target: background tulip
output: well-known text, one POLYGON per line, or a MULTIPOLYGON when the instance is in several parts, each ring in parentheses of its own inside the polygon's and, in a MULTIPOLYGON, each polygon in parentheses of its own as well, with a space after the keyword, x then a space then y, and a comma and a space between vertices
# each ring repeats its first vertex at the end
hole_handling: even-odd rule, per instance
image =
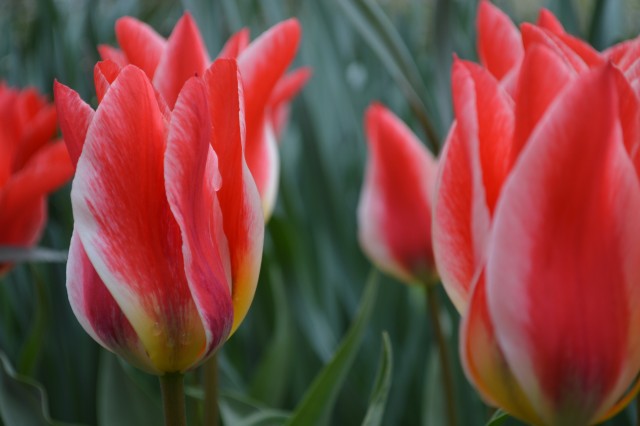
POLYGON ((366 112, 365 125, 369 149, 369 157, 358 209, 359 237, 361 247, 374 263, 399 279, 408 283, 431 283, 436 275, 431 242, 431 206, 437 166, 436 160, 405 124, 381 104, 372 104, 366 112))
MULTIPOLYGON (((637 331, 639 294, 634 288, 640 280, 640 228, 634 215, 640 208, 640 189, 635 152, 638 146, 639 103, 623 67, 608 63, 587 44, 561 32, 561 26, 545 11, 540 26, 522 25, 523 58, 504 59, 500 50, 479 55, 488 68, 457 60, 452 74, 455 120, 443 151, 434 216, 434 245, 436 260, 445 288, 463 317, 461 332, 461 355, 467 375, 488 403, 496 405, 533 424, 590 424, 602 421, 619 411, 637 391, 636 377, 640 368, 640 344, 637 331)), ((482 2, 479 13, 480 27, 489 28, 487 15, 491 15, 498 34, 481 36, 480 46, 493 36, 513 42, 514 37, 500 36, 510 25, 490 3, 482 2)))
MULTIPOLYGON (((62 141, 51 142, 56 133, 56 117, 55 108, 33 89, 18 90, 7 86, 4 82, 0 82, 0 246, 31 247, 37 243, 43 231, 47 217, 46 196, 64 184, 71 178, 73 171, 68 155, 62 141)), ((0 275, 7 271, 11 265, 0 263, 0 275)))
MULTIPOLYGON (((297 52, 301 31, 297 20, 291 19, 277 24, 250 44, 248 30, 244 29, 232 36, 218 56, 237 59, 243 82, 246 111, 246 159, 261 196, 265 220, 270 217, 276 201, 279 170, 279 160, 276 141, 285 126, 288 104, 302 88, 310 76, 310 69, 302 68, 290 74, 284 74, 297 52)), ((115 31, 121 50, 104 45, 98 47, 103 59, 112 61, 121 67, 128 63, 134 64, 144 70, 155 87, 167 102, 168 106, 172 107, 182 86, 186 80, 194 75, 202 75, 211 61, 197 25, 188 12, 178 22, 167 40, 160 36, 149 26, 133 18, 125 17, 117 21, 115 31)))
POLYGON ((75 226, 67 272, 69 297, 75 313, 86 331, 100 343, 141 368, 154 373, 183 372, 199 364, 227 339, 245 315, 253 295, 260 263, 263 229, 257 192, 243 159, 242 99, 237 66, 233 60, 221 60, 206 71, 205 78, 192 78, 184 85, 171 112, 165 108, 144 72, 135 66, 125 66, 114 79, 95 113, 70 88, 56 84, 56 101, 64 133, 77 166, 72 192, 75 226))

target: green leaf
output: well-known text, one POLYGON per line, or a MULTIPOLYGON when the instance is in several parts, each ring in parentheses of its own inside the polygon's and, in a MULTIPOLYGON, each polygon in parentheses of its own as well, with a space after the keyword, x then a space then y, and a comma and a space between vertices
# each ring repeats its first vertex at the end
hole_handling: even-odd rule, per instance
POLYGON ((219 402, 221 415, 223 420, 223 424, 239 426, 255 426, 282 425, 289 416, 288 412, 272 409, 259 402, 240 394, 228 392, 221 392, 219 402))
POLYGON ((163 424, 162 408, 160 401, 151 395, 138 383, 129 376, 115 355, 103 350, 101 358, 98 385, 98 426, 136 426, 146 424, 163 424))
POLYGON ((290 426, 318 424, 319 420, 327 417, 330 413, 347 374, 352 365, 361 343, 375 304, 378 284, 378 275, 374 270, 370 275, 357 316, 330 362, 324 368, 316 377, 292 416, 286 424, 290 426))
POLYGON ((0 352, 0 419, 7 425, 34 426, 63 426, 65 423, 56 422, 50 417, 46 390, 37 382, 29 378, 18 375, 14 370, 4 352, 0 352))
POLYGON ((393 25, 375 2, 368 0, 336 0, 352 23, 358 29, 365 40, 377 55, 401 89, 424 130, 433 153, 438 153, 438 137, 432 124, 427 110, 421 98, 426 95, 427 91, 418 69, 408 49, 393 25))
POLYGON ((383 340, 383 346, 380 365, 371 399, 365 418, 363 422, 363 426, 377 426, 382 423, 389 390, 391 386, 391 380, 393 369, 393 357, 392 348, 389 336, 387 332, 383 332, 382 336, 383 340))
POLYGON ((509 417, 509 414, 498 408, 491 418, 486 424, 486 426, 498 426, 502 425, 509 417))
POLYGON ((0 246, 0 263, 34 262, 56 262, 61 263, 67 261, 67 251, 63 250, 57 250, 40 247, 25 249, 26 248, 7 246, 0 246))

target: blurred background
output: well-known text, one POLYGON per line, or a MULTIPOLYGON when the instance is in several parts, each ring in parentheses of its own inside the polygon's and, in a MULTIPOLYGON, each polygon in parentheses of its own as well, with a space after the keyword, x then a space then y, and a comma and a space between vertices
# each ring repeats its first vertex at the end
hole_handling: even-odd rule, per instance
MULTIPOLYGON (((384 396, 384 385, 390 385, 383 425, 446 425, 439 364, 421 288, 411 288, 377 273, 377 293, 361 303, 366 309, 357 314, 372 268, 358 247, 355 215, 366 157, 362 114, 372 100, 382 101, 414 129, 426 144, 425 122, 432 126, 430 146, 440 146, 452 119, 449 77, 452 54, 475 61, 475 0, 72 0, 0 0, 0 78, 15 86, 34 86, 51 97, 54 78, 73 88, 94 106, 93 67, 98 58, 96 46, 101 43, 115 45, 114 21, 127 14, 147 22, 166 37, 185 9, 192 12, 214 57, 229 35, 243 27, 251 28, 252 39, 272 25, 291 16, 300 19, 304 37, 294 66, 311 66, 315 75, 293 104, 291 121, 280 145, 282 171, 277 208, 267 228, 262 273, 256 298, 246 321, 219 353, 222 419, 229 425, 281 424, 287 414, 296 410, 316 377, 322 372, 315 400, 323 403, 312 417, 317 424, 361 425, 373 396, 384 396), (384 345, 383 331, 389 334, 390 345, 384 345)), ((70 310, 65 289, 65 264, 35 262, 19 265, 0 281, 0 419, 23 418, 26 424, 149 425, 162 423, 157 381, 129 367, 94 343, 82 330, 70 310)), ((535 20, 540 7, 550 8, 570 32, 585 39, 599 49, 640 33, 640 2, 634 0, 495 1, 516 23, 535 20)), ((459 425, 484 425, 495 411, 483 404, 464 377, 457 354, 458 315, 440 288, 443 321, 453 359, 459 425)), ((50 219, 41 246, 66 251, 73 226, 68 186, 50 198, 50 219)), ((188 402, 195 423, 201 394, 197 375, 188 376, 188 402)), ((635 424, 636 409, 633 404, 608 424, 635 424)))

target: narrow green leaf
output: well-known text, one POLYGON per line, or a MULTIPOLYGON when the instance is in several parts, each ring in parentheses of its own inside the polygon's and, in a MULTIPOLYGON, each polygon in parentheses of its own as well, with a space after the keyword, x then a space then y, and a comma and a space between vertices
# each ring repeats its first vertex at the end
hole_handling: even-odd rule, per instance
POLYGON ((0 263, 35 262, 56 262, 61 263, 67 261, 67 251, 63 250, 57 250, 40 247, 27 249, 19 247, 4 246, 0 246, 0 263))
POLYGON ((509 414, 500 409, 497 409, 496 411, 486 424, 486 426, 499 426, 503 424, 509 417, 509 414))
POLYGON ((116 356, 103 350, 101 356, 98 387, 98 426, 134 426, 146 424, 158 425, 163 423, 161 402, 153 398, 126 373, 116 356))
POLYGON ((327 417, 330 413, 347 374, 352 365, 365 333, 367 324, 371 316, 376 298, 378 283, 378 275, 374 270, 369 278, 357 316, 330 362, 324 368, 316 377, 292 416, 286 424, 290 426, 318 424, 319 420, 327 417))
POLYGON ((439 148, 439 138, 435 131, 421 97, 426 95, 427 91, 421 78, 417 67, 410 54, 408 49, 395 29, 383 12, 374 2, 367 0, 336 0, 354 26, 358 29, 365 40, 383 63, 402 91, 423 128, 432 152, 437 153, 439 148))
POLYGON ((42 385, 32 379, 18 375, 13 368, 9 360, 3 352, 0 352, 0 420, 7 425, 34 426, 62 426, 66 424, 58 422, 51 419, 49 412, 48 401, 46 391, 42 385))
POLYGON ((391 380, 393 369, 393 358, 392 347, 389 336, 387 332, 383 332, 382 337, 383 341, 383 345, 380 365, 370 403, 364 420, 362 426, 377 426, 382 423, 389 390, 391 386, 391 380))
POLYGON ((289 416, 289 413, 284 411, 272 409, 261 403, 238 393, 227 392, 221 391, 219 400, 221 416, 224 424, 238 426, 258 426, 283 425, 289 416))

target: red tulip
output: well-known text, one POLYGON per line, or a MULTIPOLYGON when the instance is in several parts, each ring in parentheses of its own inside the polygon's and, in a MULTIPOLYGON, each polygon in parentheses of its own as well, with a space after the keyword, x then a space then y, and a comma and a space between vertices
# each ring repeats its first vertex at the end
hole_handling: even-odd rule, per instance
MULTIPOLYGON (((266 220, 271 214, 276 200, 279 169, 279 161, 274 133, 278 136, 284 125, 283 118, 288 104, 306 82, 308 70, 285 75, 285 71, 295 56, 300 38, 300 27, 296 19, 290 19, 274 26, 249 45, 249 31, 244 29, 232 36, 218 56, 237 59, 243 81, 246 110, 245 116, 247 137, 246 150, 247 163, 256 182, 261 197, 266 220), (278 85, 286 87, 285 96, 278 95, 278 85)), ((103 59, 113 61, 121 67, 129 63, 136 65, 145 71, 154 86, 167 102, 169 107, 173 107, 182 86, 193 75, 202 75, 210 63, 209 55, 196 24, 189 13, 185 13, 176 25, 167 41, 147 25, 131 17, 120 18, 116 24, 116 36, 122 50, 100 45, 99 50, 103 59)))
MULTIPOLYGON (((0 81, 0 246, 12 246, 28 248, 36 244, 42 233, 47 218, 46 198, 48 194, 64 184, 72 177, 73 169, 62 141, 51 142, 56 130, 56 118, 55 109, 32 88, 21 91, 9 87, 0 81)), ((11 265, 0 263, 0 275, 8 270, 11 265)))
MULTIPOLYGON (((496 62, 500 50, 480 55, 487 68, 456 59, 452 77, 455 120, 441 156, 433 226, 435 260, 446 291, 462 315, 461 355, 467 375, 487 402, 501 407, 517 417, 534 424, 591 424, 605 420, 626 405, 638 389, 637 375, 640 370, 640 334, 635 327, 640 323, 640 292, 635 289, 640 281, 640 223, 636 217, 640 207, 640 161, 637 152, 640 142, 640 104, 626 67, 619 61, 607 62, 607 53, 601 55, 579 40, 560 32, 561 26, 545 12, 539 26, 522 25, 523 57, 496 62)), ((512 39, 504 35, 504 18, 491 21, 503 40, 512 39)), ((480 22, 488 12, 500 13, 487 2, 481 2, 480 22)))
POLYGON ((431 242, 431 207, 437 164, 432 155, 405 124, 380 104, 372 104, 366 113, 365 124, 369 149, 369 157, 358 209, 359 239, 363 249, 370 259, 383 270, 408 283, 427 283, 432 281, 435 273, 433 253, 431 242))
POLYGON ((244 106, 236 61, 223 59, 216 62, 199 77, 190 78, 178 94, 173 109, 169 110, 142 69, 129 64, 113 75, 103 63, 96 67, 97 81, 103 81, 102 101, 95 112, 72 90, 59 83, 55 84, 55 98, 62 130, 77 168, 72 188, 72 204, 75 222, 67 271, 67 284, 71 305, 82 326, 96 341, 140 368, 158 374, 187 370, 200 364, 228 338, 245 316, 254 294, 261 258, 264 227, 257 189, 244 160, 244 106))

